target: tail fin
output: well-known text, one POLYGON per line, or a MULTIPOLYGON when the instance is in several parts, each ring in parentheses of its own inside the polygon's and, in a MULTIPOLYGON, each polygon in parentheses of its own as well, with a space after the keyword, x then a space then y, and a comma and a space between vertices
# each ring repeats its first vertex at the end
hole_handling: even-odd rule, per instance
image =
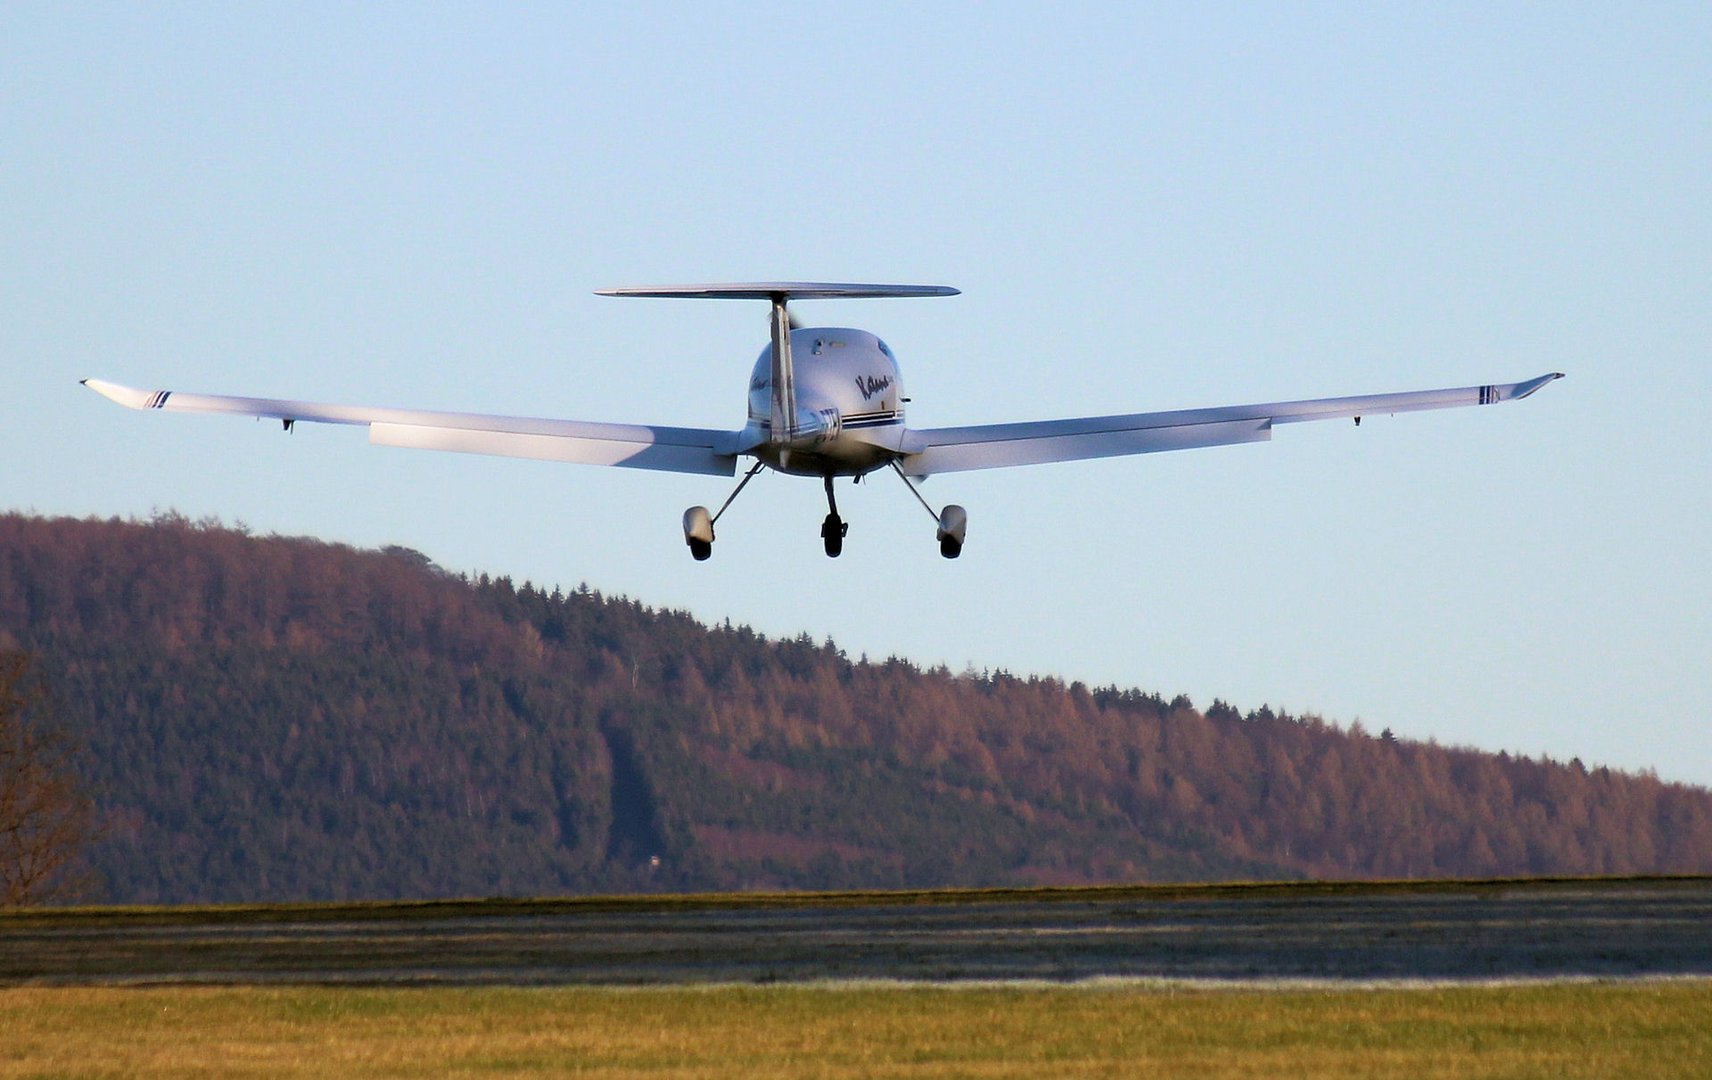
POLYGON ((790 319, 787 309, 787 296, 782 292, 770 296, 772 306, 771 321, 771 377, 772 391, 769 441, 775 445, 789 442, 795 433, 797 411, 792 358, 790 348, 790 319))

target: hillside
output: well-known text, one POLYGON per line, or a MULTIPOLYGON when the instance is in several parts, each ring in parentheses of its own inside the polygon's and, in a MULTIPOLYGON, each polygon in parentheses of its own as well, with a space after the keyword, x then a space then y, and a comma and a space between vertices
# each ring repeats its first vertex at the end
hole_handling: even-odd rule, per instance
POLYGON ((90 860, 108 900, 132 902, 473 896, 633 890, 1117 882, 1313 876, 1398 877, 1712 871, 1712 792, 1599 768, 1400 741, 1262 709, 1245 715, 1146 692, 849 659, 831 643, 779 640, 580 589, 570 594, 447 575, 410 550, 361 551, 304 539, 261 537, 169 516, 145 523, 0 516, 0 650, 26 650, 86 748, 86 779, 108 825, 90 860))

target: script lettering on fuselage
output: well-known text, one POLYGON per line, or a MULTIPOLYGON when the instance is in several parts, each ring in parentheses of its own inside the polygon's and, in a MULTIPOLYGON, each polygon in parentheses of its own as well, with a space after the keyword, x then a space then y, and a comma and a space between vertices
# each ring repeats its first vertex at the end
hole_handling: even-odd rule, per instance
POLYGON ((877 394, 882 393, 890 387, 893 381, 890 376, 870 376, 856 376, 855 382, 865 401, 870 400, 877 394))

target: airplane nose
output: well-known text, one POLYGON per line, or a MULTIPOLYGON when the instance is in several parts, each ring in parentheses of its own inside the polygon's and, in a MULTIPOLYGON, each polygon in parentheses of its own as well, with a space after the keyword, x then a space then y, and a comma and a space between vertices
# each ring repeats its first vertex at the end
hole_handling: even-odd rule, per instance
POLYGON ((828 407, 814 410, 801 410, 798 415, 798 421, 795 434, 797 441, 805 442, 809 445, 816 445, 838 436, 842 429, 842 417, 838 408, 828 407))

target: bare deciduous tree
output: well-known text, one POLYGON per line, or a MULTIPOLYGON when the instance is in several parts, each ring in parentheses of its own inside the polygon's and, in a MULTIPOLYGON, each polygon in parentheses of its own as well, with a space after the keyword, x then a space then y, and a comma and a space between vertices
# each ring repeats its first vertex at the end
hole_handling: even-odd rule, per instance
POLYGON ((0 653, 0 907, 13 907, 73 899, 86 884, 77 872, 79 858, 91 838, 94 825, 93 803, 83 794, 71 763, 77 743, 46 719, 44 689, 29 676, 30 658, 23 652, 0 653))

